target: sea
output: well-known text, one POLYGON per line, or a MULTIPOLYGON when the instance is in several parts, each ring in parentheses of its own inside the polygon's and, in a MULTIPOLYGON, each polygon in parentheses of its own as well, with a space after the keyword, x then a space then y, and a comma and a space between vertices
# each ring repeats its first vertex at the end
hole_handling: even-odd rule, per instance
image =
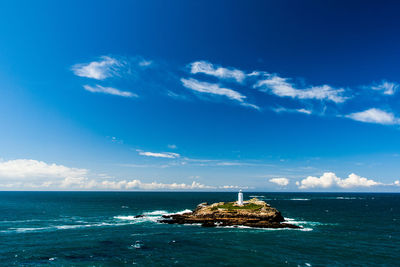
POLYGON ((194 209, 201 201, 210 203, 236 200, 238 193, 196 192, 0 192, 0 266, 215 266, 400 266, 400 193, 259 193, 244 192, 244 199, 256 197, 278 209, 289 223, 300 225, 303 229, 259 229, 240 227, 224 227, 206 228, 199 225, 171 225, 157 223, 162 215, 194 209), (141 214, 147 215, 141 218, 134 217, 141 214))

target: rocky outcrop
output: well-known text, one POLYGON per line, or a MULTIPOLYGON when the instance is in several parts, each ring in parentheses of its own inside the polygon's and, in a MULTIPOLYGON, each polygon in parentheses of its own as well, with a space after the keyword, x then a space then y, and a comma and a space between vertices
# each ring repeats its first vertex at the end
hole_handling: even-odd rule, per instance
POLYGON ((161 223, 176 224, 200 224, 205 227, 224 226, 244 226, 262 228, 302 228, 293 224, 284 223, 284 218, 279 211, 263 201, 254 198, 244 202, 244 205, 240 206, 233 202, 220 202, 209 205, 206 203, 199 204, 195 210, 191 212, 175 214, 164 215, 162 220, 158 221, 161 223))

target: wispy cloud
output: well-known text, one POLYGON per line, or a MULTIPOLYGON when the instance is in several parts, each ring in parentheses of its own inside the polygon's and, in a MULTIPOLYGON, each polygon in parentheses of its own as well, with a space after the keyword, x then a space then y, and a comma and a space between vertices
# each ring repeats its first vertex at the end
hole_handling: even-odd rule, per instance
POLYGON ((211 63, 204 61, 197 61, 190 64, 191 72, 193 74, 201 73, 217 77, 221 79, 232 79, 240 83, 244 80, 246 76, 244 72, 240 70, 232 68, 216 67, 211 63))
POLYGON ((179 156, 181 155, 177 153, 167 152, 148 152, 140 150, 137 150, 138 154, 142 156, 152 157, 163 158, 167 158, 172 159, 181 157, 179 156))
POLYGON ((383 92, 383 94, 388 95, 393 95, 398 89, 400 85, 399 84, 394 82, 390 82, 383 80, 380 84, 376 84, 369 87, 370 89, 383 92))
POLYGON ((98 85, 93 86, 87 85, 85 85, 83 86, 85 90, 94 93, 101 93, 119 96, 126 97, 138 97, 138 95, 128 91, 122 91, 118 89, 111 87, 105 87, 98 85))
POLYGON ((380 124, 389 125, 398 124, 400 123, 400 119, 395 117, 396 116, 392 113, 387 112, 379 109, 373 108, 360 112, 352 113, 345 116, 346 117, 354 120, 363 122, 380 124))
POLYGON ((280 77, 276 75, 269 74, 265 74, 263 78, 256 82, 253 88, 258 88, 262 91, 267 92, 271 92, 276 95, 280 97, 288 97, 302 99, 306 99, 327 100, 332 101, 336 103, 340 103, 344 102, 347 98, 343 94, 345 90, 341 88, 337 89, 330 86, 329 85, 313 86, 303 89, 297 89, 294 84, 289 82, 289 79, 280 77))
POLYGON ((221 87, 217 84, 210 83, 206 82, 202 82, 192 78, 189 79, 181 78, 181 83, 182 81, 183 86, 194 91, 214 95, 224 96, 232 100, 238 101, 239 102, 243 105, 258 109, 258 106, 251 104, 245 102, 246 96, 238 92, 231 89, 221 87))
POLYGON ((218 84, 214 84, 206 82, 201 82, 193 78, 187 79, 182 78, 181 81, 184 87, 198 92, 212 94, 216 95, 225 96, 231 100, 235 100, 240 102, 244 102, 244 99, 247 97, 238 92, 231 89, 225 88, 220 87, 218 84))
POLYGON ((73 65, 71 68, 75 75, 82 77, 90 78, 98 80, 103 80, 113 76, 118 75, 118 71, 120 67, 124 65, 124 63, 114 58, 107 56, 102 56, 99 61, 95 61, 88 63, 81 63, 73 65))
POLYGON ((297 109, 292 109, 281 107, 277 107, 279 108, 274 108, 273 110, 278 113, 284 112, 291 113, 301 113, 305 114, 310 115, 313 113, 312 110, 307 109, 303 108, 297 109))
MULTIPOLYGON (((314 86, 306 83, 299 83, 290 78, 285 78, 280 75, 271 72, 220 66, 205 60, 188 63, 186 70, 188 77, 183 78, 178 68, 170 64, 145 58, 141 56, 126 57, 120 56, 103 56, 92 62, 76 64, 71 67, 74 74, 78 76, 100 80, 116 76, 120 77, 122 82, 126 83, 127 88, 140 88, 145 87, 175 99, 192 101, 195 97, 189 92, 194 92, 197 97, 208 100, 219 97, 234 101, 240 105, 258 110, 271 110, 275 112, 299 113, 308 115, 331 116, 345 117, 362 122, 390 125, 400 125, 400 119, 390 112, 375 108, 364 110, 366 101, 370 106, 372 101, 381 101, 383 96, 377 97, 378 94, 388 95, 395 95, 400 87, 399 83, 383 80, 379 83, 374 83, 368 86, 359 86, 354 88, 365 89, 359 92, 347 87, 333 87, 329 82, 318 86, 314 86), (360 108, 360 112, 350 113, 347 109, 349 105, 337 105, 347 101, 360 108), (250 103, 254 100, 258 103, 272 103, 276 101, 272 106, 260 106, 250 103), (371 90, 378 92, 372 94, 375 98, 370 98, 371 90), (293 106, 294 100, 301 105, 293 106), (215 82, 210 82, 210 78, 214 78, 215 82), (259 91, 266 93, 262 97, 259 91), (275 96, 272 100, 267 98, 275 96), (250 90, 254 87, 258 90, 250 90), (277 100, 276 96, 282 98, 277 100)), ((98 81, 96 85, 84 85, 85 90, 95 93, 101 93, 126 97, 139 97, 135 93, 120 90, 112 84, 114 79, 110 79, 106 87, 98 81)), ((144 95, 150 90, 142 91, 144 95)), ((385 103, 389 106, 392 102, 385 103)))
POLYGON ((335 186, 337 187, 344 188, 365 187, 369 187, 373 186, 382 185, 382 183, 374 181, 375 180, 365 178, 357 175, 353 173, 348 176, 347 178, 343 179, 337 177, 335 173, 331 172, 327 172, 319 177, 309 176, 299 182, 295 182, 299 189, 320 188, 330 188, 335 186))
POLYGON ((140 67, 147 67, 152 65, 153 63, 153 61, 144 59, 143 59, 139 61, 138 64, 140 67))
POLYGON ((289 180, 287 178, 283 178, 283 177, 281 178, 275 178, 269 179, 269 182, 274 183, 280 186, 287 186, 289 184, 289 180))

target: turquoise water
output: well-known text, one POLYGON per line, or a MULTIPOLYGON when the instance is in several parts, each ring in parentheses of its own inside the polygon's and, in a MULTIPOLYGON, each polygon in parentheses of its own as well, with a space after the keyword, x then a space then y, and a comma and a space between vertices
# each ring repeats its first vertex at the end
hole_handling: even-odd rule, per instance
POLYGON ((278 230, 235 228, 204 228, 194 225, 175 225, 157 224, 157 220, 163 214, 195 208, 199 202, 234 201, 237 193, 163 193, 71 192, 0 192, 0 264, 4 266, 16 265, 21 266, 51 265, 60 266, 120 266, 136 264, 140 266, 203 266, 210 265, 233 266, 350 266, 400 266, 400 194, 306 193, 245 193, 245 200, 253 196, 258 196, 280 210, 287 220, 305 228, 300 230, 278 230), (137 241, 143 241, 143 246, 139 249, 132 246, 137 241), (134 216, 145 212, 148 218, 134 218, 134 216))

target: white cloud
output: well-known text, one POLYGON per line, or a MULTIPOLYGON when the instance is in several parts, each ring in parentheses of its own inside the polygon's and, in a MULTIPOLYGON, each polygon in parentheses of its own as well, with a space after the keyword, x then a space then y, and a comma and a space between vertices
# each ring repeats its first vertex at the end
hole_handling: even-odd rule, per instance
POLYGON ((247 189, 250 187, 245 186, 229 185, 225 185, 223 186, 219 186, 220 189, 247 189))
POLYGON ((168 184, 155 182, 147 183, 135 179, 135 180, 128 181, 124 180, 120 181, 103 181, 95 185, 96 188, 106 189, 119 190, 130 190, 134 189, 145 190, 186 190, 209 189, 213 189, 216 187, 201 184, 194 181, 190 184, 180 183, 172 183, 168 184))
POLYGON ((153 61, 149 60, 142 59, 138 64, 139 66, 143 67, 147 67, 153 64, 153 61))
POLYGON ((360 187, 369 187, 374 186, 382 184, 381 183, 359 176, 353 173, 349 175, 348 178, 339 180, 337 182, 339 187, 345 188, 360 187))
POLYGON ((246 76, 245 73, 240 70, 236 69, 231 69, 220 67, 214 67, 214 65, 208 62, 204 61, 197 61, 190 64, 192 74, 201 73, 217 77, 221 79, 233 79, 240 83, 244 80, 246 76))
POLYGON ((281 107, 277 107, 279 108, 273 108, 273 112, 274 111, 278 113, 284 112, 293 113, 301 113, 309 115, 313 114, 312 113, 312 111, 307 109, 302 108, 298 109, 292 109, 281 107))
POLYGON ((29 159, 19 159, 15 160, 4 161, 0 162, 0 178, 5 179, 21 179, 44 178, 71 178, 84 177, 89 172, 85 169, 71 168, 61 165, 54 164, 50 164, 40 161, 29 159))
POLYGON ((289 184, 289 180, 286 178, 273 178, 269 180, 269 182, 274 183, 281 186, 287 186, 289 184))
POLYGON ((396 118, 393 113, 389 113, 379 109, 373 108, 367 110, 346 115, 345 117, 358 121, 370 123, 384 124, 387 125, 399 124, 400 123, 400 119, 396 118))
POLYGON ((243 163, 237 162, 219 162, 215 164, 218 166, 243 166, 243 163))
POLYGON ((183 84, 183 86, 187 88, 198 92, 218 95, 225 96, 233 100, 240 101, 238 102, 243 102, 246 97, 238 92, 231 89, 223 88, 221 88, 218 84, 214 84, 205 82, 201 82, 193 78, 187 79, 182 78, 181 81, 183 84))
POLYGON ((177 149, 177 146, 174 144, 170 144, 169 143, 168 148, 173 149, 177 149))
POLYGON ((161 152, 163 153, 155 152, 146 152, 141 150, 137 150, 138 154, 144 156, 150 157, 167 158, 173 159, 174 158, 179 158, 180 156, 181 155, 177 153, 167 152, 161 152))
POLYGON ((394 185, 399 186, 400 186, 400 180, 396 180, 394 183, 394 185))
POLYGON ((124 63, 114 58, 107 56, 102 56, 99 61, 95 61, 88 63, 82 63, 73 65, 71 68, 75 75, 82 77, 90 78, 98 80, 103 80, 110 77, 117 75, 120 67, 124 65, 124 63))
POLYGON ((357 175, 353 173, 348 176, 347 178, 343 179, 337 177, 335 173, 329 172, 325 172, 322 176, 318 177, 309 176, 301 181, 296 183, 300 189, 319 188, 330 188, 336 186, 342 188, 365 187, 369 187, 383 184, 357 175))
MULTIPOLYGON (((220 187, 205 185, 195 181, 189 184, 181 183, 161 183, 156 181, 150 182, 144 182, 138 179, 126 180, 112 180, 104 178, 111 178, 110 176, 103 174, 96 175, 96 179, 87 177, 89 172, 87 169, 72 168, 57 164, 51 164, 41 161, 26 159, 16 159, 18 160, 0 161, 0 188, 19 190, 82 190, 201 190, 210 189, 227 188, 229 187, 220 187)), ((236 186, 230 186, 229 188, 240 188, 236 186)))
POLYGON ((380 84, 371 86, 370 87, 372 90, 383 91, 383 94, 387 95, 391 95, 395 94, 395 93, 399 87, 399 84, 397 83, 385 81, 382 81, 380 84))
POLYGON ((307 109, 302 108, 300 109, 296 109, 297 112, 302 113, 309 115, 312 114, 312 111, 307 109))
POLYGON ((119 96, 126 97, 137 97, 139 96, 131 92, 126 91, 122 91, 118 89, 110 87, 105 87, 98 85, 94 86, 84 85, 84 89, 90 92, 95 93, 101 93, 119 96))
POLYGON ((257 82, 254 86, 256 88, 261 88, 262 91, 269 91, 278 96, 283 97, 289 97, 301 99, 307 99, 328 100, 332 101, 336 103, 340 103, 344 102, 347 98, 342 95, 344 91, 342 88, 338 89, 332 87, 328 85, 317 86, 313 86, 305 89, 298 89, 293 86, 295 85, 289 82, 288 83, 288 79, 279 77, 278 75, 265 74, 265 77, 257 82))
POLYGON ((201 82, 197 80, 192 78, 188 79, 181 78, 181 81, 184 87, 188 88, 197 92, 210 94, 224 96, 232 100, 239 101, 242 105, 251 107, 257 109, 259 109, 259 107, 255 105, 244 102, 247 97, 238 92, 231 89, 225 88, 220 87, 218 84, 214 84, 206 82, 201 82))

